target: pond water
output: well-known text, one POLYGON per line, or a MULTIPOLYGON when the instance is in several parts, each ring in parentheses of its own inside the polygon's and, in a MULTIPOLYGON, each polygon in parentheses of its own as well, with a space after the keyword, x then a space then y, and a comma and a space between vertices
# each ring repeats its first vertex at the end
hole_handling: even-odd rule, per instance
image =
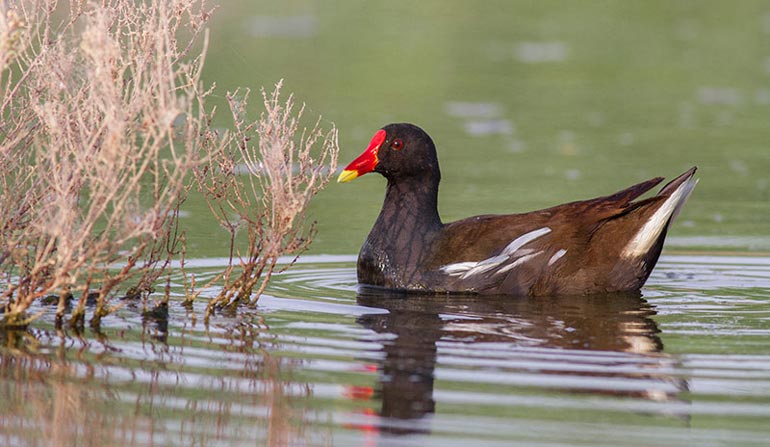
MULTIPOLYGON (((697 164, 701 181, 672 230, 661 261, 641 294, 543 299, 395 296, 357 288, 354 257, 380 209, 385 182, 372 174, 345 185, 331 184, 315 200, 309 213, 319 226, 312 248, 293 268, 275 277, 256 308, 215 315, 207 327, 201 320, 208 290, 190 310, 181 306, 183 288, 172 283, 169 314, 143 317, 141 303, 131 303, 104 320, 102 333, 56 330, 50 308, 28 331, 0 333, 0 445, 168 446, 293 445, 495 446, 499 445, 766 446, 770 437, 770 58, 770 4, 763 1, 498 1, 470 2, 439 0, 374 2, 301 0, 282 2, 227 0, 213 16, 206 82, 218 82, 216 101, 240 85, 257 89, 285 78, 285 90, 340 129, 341 163, 354 159, 381 125, 406 120, 423 126, 437 142, 443 177, 439 208, 446 222, 474 214, 520 212, 605 194, 657 175, 672 177, 697 164)), ((197 198, 189 198, 182 221, 198 277, 214 276, 222 270, 228 239, 197 198)), ((217 119, 228 126, 222 110, 217 119)))
MULTIPOLYGON (((104 333, 77 334, 53 329, 48 313, 29 333, 5 333, 0 354, 0 442, 4 445, 410 445, 528 445, 684 446, 699 445, 764 446, 770 436, 770 308, 770 260, 760 256, 665 256, 642 294, 537 299, 501 297, 405 297, 357 288, 353 256, 310 256, 287 272, 277 275, 256 309, 230 316, 216 315, 208 327, 192 320, 183 307, 171 303, 168 318, 141 318, 139 309, 128 306, 106 320, 104 333)), ((198 273, 219 271, 211 265, 198 273)))

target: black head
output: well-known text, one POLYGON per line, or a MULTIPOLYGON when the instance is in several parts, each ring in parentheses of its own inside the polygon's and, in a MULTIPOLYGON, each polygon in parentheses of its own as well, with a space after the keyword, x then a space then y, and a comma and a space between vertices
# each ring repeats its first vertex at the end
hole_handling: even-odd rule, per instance
POLYGON ((407 123, 395 123, 385 126, 376 132, 368 147, 361 155, 348 165, 339 177, 337 181, 346 182, 372 171, 378 172, 391 181, 412 177, 428 177, 438 180, 440 176, 435 146, 429 135, 417 126, 407 123))

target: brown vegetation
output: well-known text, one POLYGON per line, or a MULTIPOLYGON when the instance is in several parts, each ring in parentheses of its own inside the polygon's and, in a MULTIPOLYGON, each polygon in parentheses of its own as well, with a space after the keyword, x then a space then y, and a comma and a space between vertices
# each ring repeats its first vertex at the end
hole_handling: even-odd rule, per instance
MULTIPOLYGON (((335 128, 325 133, 320 127, 320 118, 310 130, 300 127, 304 106, 295 113, 292 96, 282 103, 279 98, 280 82, 272 94, 262 93, 265 111, 256 122, 248 122, 245 111, 248 91, 241 96, 237 93, 227 95, 236 128, 226 144, 209 153, 209 158, 195 170, 196 185, 203 194, 211 211, 230 234, 230 266, 208 285, 221 280, 224 284, 218 296, 209 302, 207 317, 215 307, 247 302, 253 305, 264 290, 282 255, 300 253, 308 247, 314 233, 314 224, 304 225, 304 215, 312 197, 327 184, 337 162, 337 132, 335 128), (244 250, 238 250, 235 243, 237 232, 242 228, 247 234, 247 245, 244 250)), ((188 293, 188 299, 195 298, 196 292, 188 293)))
POLYGON ((208 36, 203 27, 209 15, 203 0, 71 2, 61 4, 56 0, 8 1, 0 5, 0 204, 0 326, 25 325, 31 318, 27 311, 34 301, 53 294, 58 297, 57 317, 63 318, 70 297, 78 300, 69 322, 82 326, 88 297, 95 297, 92 325, 116 308, 109 301, 119 287, 130 297, 146 296, 167 268, 171 259, 181 252, 184 239, 178 227, 179 207, 195 184, 203 192, 212 210, 232 235, 243 226, 248 233, 249 246, 242 254, 232 245, 230 258, 239 262, 222 273, 225 286, 216 304, 254 301, 262 291, 280 255, 303 251, 313 230, 302 223, 309 199, 327 182, 330 172, 321 170, 324 164, 336 166, 336 129, 324 134, 317 128, 299 135, 291 101, 281 105, 276 92, 264 98, 267 110, 260 120, 251 124, 244 119, 245 101, 230 95, 236 129, 223 135, 213 130, 201 76, 208 36), (248 175, 239 175, 238 167, 245 166, 248 175), (257 297, 250 296, 259 283, 257 297), (252 132, 258 138, 252 147, 252 132))

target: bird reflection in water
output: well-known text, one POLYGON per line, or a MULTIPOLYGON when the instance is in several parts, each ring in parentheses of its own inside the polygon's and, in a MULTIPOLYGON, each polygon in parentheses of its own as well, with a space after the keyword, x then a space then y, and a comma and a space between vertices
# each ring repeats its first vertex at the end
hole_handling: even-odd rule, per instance
MULTIPOLYGON (((533 385, 573 393, 588 393, 662 401, 671 400, 687 387, 685 380, 665 375, 674 360, 661 353, 663 348, 653 316, 656 310, 636 293, 583 296, 537 298, 501 296, 403 294, 365 287, 359 291, 358 304, 389 311, 362 315, 356 322, 376 333, 393 336, 382 340, 383 358, 377 366, 378 383, 371 397, 381 401, 377 431, 394 434, 425 433, 430 431, 428 415, 435 413, 434 384, 437 367, 451 369, 453 362, 439 362, 439 350, 444 361, 449 357, 466 357, 466 362, 494 360, 495 367, 486 368, 507 384, 533 386, 531 377, 520 384, 504 376, 524 373, 538 375, 533 385), (609 379, 624 379, 622 385, 607 385, 609 379), (601 380, 576 380, 588 376, 601 380)), ((485 368, 481 363, 474 371, 485 368)))

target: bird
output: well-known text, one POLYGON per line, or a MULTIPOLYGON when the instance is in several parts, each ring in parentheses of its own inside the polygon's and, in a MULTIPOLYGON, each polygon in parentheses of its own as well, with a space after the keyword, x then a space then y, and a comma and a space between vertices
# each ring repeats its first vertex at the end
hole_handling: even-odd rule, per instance
POLYGON ((607 196, 567 203, 527 213, 481 215, 447 223, 442 222, 438 212, 438 193, 441 177, 435 143, 423 129, 411 123, 392 123, 376 131, 366 149, 340 172, 338 182, 345 183, 370 172, 380 173, 387 181, 383 206, 359 253, 357 261, 357 278, 360 285, 409 292, 429 293, 531 296, 576 295, 637 291, 644 285, 659 258, 668 229, 684 205, 698 181, 694 176, 697 167, 691 168, 668 183, 655 195, 645 199, 638 198, 663 181, 662 176, 647 180, 607 196))

